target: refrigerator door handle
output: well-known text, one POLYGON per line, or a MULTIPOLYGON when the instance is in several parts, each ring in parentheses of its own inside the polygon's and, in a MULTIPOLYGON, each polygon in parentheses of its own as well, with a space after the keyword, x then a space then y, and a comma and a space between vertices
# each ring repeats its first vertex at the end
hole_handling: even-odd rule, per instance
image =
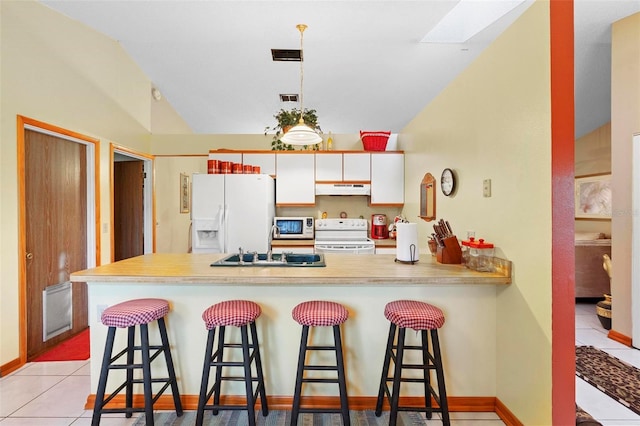
POLYGON ((224 205, 223 216, 223 221, 224 239, 224 245, 222 248, 222 253, 227 253, 231 251, 229 251, 228 234, 228 205, 226 204, 224 205))

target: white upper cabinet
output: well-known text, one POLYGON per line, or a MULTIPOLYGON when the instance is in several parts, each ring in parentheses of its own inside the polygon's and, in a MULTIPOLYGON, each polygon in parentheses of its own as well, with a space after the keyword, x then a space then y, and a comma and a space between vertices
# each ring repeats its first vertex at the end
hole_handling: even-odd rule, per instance
POLYGON ((404 154, 395 152, 385 152, 375 153, 371 152, 371 194, 370 205, 400 205, 404 204, 404 154))
POLYGON ((367 152, 365 153, 343 153, 343 181, 371 181, 371 154, 367 152))
POLYGON ((325 153, 316 153, 315 156, 315 181, 342 181, 343 179, 342 173, 343 163, 343 155, 340 153, 325 153))
POLYGON ((270 153, 243 153, 243 164, 246 165, 260 166, 260 173, 264 174, 268 174, 273 176, 276 175, 276 155, 274 151, 270 153))
POLYGON ((307 153, 276 153, 276 204, 281 205, 315 205, 315 156, 307 153))

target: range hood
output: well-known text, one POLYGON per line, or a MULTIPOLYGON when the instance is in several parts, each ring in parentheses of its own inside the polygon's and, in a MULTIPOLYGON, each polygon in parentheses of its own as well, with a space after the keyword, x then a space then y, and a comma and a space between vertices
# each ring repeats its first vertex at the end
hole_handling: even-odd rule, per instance
POLYGON ((316 196, 321 195, 370 195, 370 184, 360 184, 338 183, 317 183, 316 186, 316 196))

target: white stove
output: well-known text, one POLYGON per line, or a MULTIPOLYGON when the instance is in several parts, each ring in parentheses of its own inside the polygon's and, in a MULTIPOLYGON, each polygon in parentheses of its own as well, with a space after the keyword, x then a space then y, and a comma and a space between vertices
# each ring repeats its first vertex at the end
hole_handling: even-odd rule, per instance
POLYGON ((355 254, 371 254, 375 253, 375 243, 368 236, 368 222, 364 219, 349 219, 331 218, 329 219, 317 219, 315 222, 315 238, 314 249, 316 253, 332 253, 355 254))

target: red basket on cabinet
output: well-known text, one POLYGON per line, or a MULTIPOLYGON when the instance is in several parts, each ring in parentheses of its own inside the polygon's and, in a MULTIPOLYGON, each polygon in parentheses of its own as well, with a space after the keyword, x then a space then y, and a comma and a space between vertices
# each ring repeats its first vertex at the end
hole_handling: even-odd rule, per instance
POLYGON ((363 144, 364 150, 369 151, 385 151, 387 143, 391 133, 390 131, 360 131, 360 138, 363 144))

